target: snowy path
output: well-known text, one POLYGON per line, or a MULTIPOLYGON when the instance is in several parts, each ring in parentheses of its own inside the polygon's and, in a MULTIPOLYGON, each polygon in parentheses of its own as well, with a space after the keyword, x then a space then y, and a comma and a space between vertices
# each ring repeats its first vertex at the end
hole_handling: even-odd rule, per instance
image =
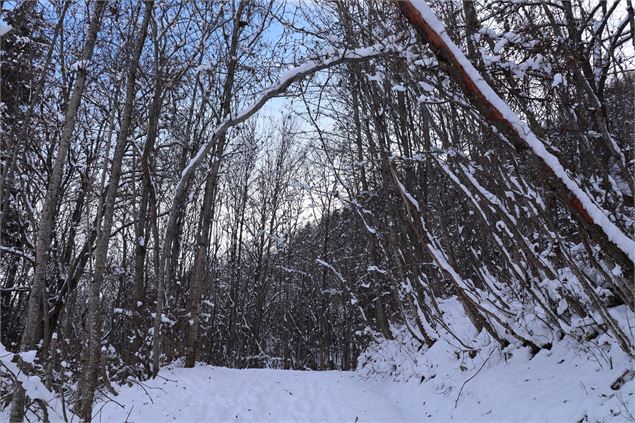
POLYGON ((125 409, 112 402, 105 405, 96 421, 109 422, 125 422, 129 412, 128 422, 134 423, 149 422, 309 422, 349 423, 382 422, 413 422, 421 420, 421 416, 378 392, 372 392, 376 385, 366 382, 353 372, 319 372, 249 369, 239 370, 207 366, 192 369, 176 368, 162 370, 159 378, 144 383, 144 387, 138 386, 123 389, 115 401, 125 405, 125 409))
MULTIPOLYGON (((373 344, 359 357, 359 368, 354 372, 324 372, 247 369, 240 370, 202 365, 191 370, 178 367, 162 368, 158 378, 130 387, 118 387, 120 394, 113 401, 95 404, 96 421, 111 423, 175 422, 182 423, 247 422, 270 423, 304 422, 353 423, 412 423, 416 422, 499 423, 521 422, 542 423, 588 422, 617 423, 635 422, 635 376, 633 360, 605 333, 586 346, 566 337, 533 356, 527 347, 511 346, 501 351, 484 331, 477 334, 455 298, 438 302, 455 332, 479 353, 472 357, 454 343, 455 338, 445 334, 430 348, 422 350, 406 329, 395 330, 395 339, 373 344), (621 385, 612 386, 622 378, 621 385)), ((631 334, 634 330, 635 315, 623 305, 611 310, 613 317, 631 334)))

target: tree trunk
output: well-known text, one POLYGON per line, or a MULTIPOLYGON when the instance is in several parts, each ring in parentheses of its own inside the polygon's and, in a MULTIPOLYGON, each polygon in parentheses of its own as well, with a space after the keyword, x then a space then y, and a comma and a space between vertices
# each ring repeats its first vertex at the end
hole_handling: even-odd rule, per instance
MULTIPOLYGON (((214 213, 214 206, 218 177, 225 148, 226 137, 222 134, 216 142, 212 166, 206 179, 204 199, 201 211, 201 218, 199 222, 194 270, 190 286, 190 320, 187 333, 187 340, 186 367, 194 367, 198 351, 198 331, 200 323, 201 297, 202 284, 205 277, 209 242, 209 233, 214 213)), ((228 54, 227 75, 224 86, 220 118, 227 116, 230 112, 235 73, 238 64, 237 51, 241 29, 240 21, 247 2, 241 1, 235 16, 228 54)))
POLYGON ((121 173, 122 163, 130 131, 136 87, 137 68, 147 33, 153 6, 153 2, 147 1, 139 33, 135 42, 134 51, 128 66, 126 86, 126 96, 121 121, 120 131, 117 138, 104 206, 103 222, 97 236, 95 258, 95 271, 90 286, 88 313, 89 328, 88 359, 87 367, 84 371, 85 384, 82 396, 80 416, 84 421, 90 421, 92 416, 92 405, 96 388, 99 371, 101 347, 101 335, 100 300, 101 284, 105 273, 109 241, 113 224, 115 203, 121 173))
MULTIPOLYGON (((77 115, 86 83, 87 65, 78 68, 71 95, 65 115, 57 155, 51 173, 41 214, 37 234, 34 278, 31 288, 25 326, 20 347, 21 351, 28 351, 35 348, 42 333, 41 308, 44 297, 44 286, 55 216, 64 166, 69 149, 77 115)), ((94 7, 93 18, 89 26, 88 32, 81 56, 83 63, 89 63, 93 53, 106 4, 106 2, 97 2, 94 7)), ((25 392, 19 382, 12 402, 11 419, 12 423, 22 421, 24 417, 25 392)))
POLYGON ((575 218, 584 230, 632 277, 635 257, 635 242, 622 232, 590 198, 579 187, 575 181, 567 175, 557 158, 547 151, 542 143, 527 126, 492 89, 484 80, 476 80, 478 73, 454 43, 448 37, 443 26, 438 20, 427 4, 423 1, 414 6, 411 1, 402 1, 397 3, 403 14, 418 31, 422 38, 429 43, 440 64, 462 89, 468 99, 481 115, 513 143, 520 154, 527 155, 548 188, 552 190, 556 197, 575 218))
POLYGON ((146 142, 142 153, 140 165, 143 173, 143 182, 138 220, 135 231, 134 298, 133 319, 134 339, 131 345, 132 353, 137 352, 142 345, 143 339, 142 327, 143 322, 142 315, 146 289, 145 272, 145 264, 148 244, 147 223, 148 208, 153 192, 153 185, 150 164, 150 158, 155 145, 158 133, 158 126, 162 105, 163 84, 158 55, 155 52, 155 90, 150 108, 146 142))

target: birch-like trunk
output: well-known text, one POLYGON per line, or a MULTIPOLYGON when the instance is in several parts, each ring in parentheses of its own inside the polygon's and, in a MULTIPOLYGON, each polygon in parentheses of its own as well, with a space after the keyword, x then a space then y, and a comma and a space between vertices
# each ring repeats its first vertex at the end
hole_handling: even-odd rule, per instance
POLYGON ((113 223, 115 204, 122 167, 122 163, 131 127, 134 100, 136 93, 136 84, 137 68, 146 36, 154 3, 146 0, 143 18, 135 43, 133 54, 128 65, 126 85, 126 95, 121 119, 120 130, 116 142, 104 208, 103 220, 97 236, 95 258, 95 271, 90 286, 88 312, 89 332, 88 355, 87 367, 84 371, 84 389, 81 393, 81 406, 80 417, 85 421, 90 421, 92 416, 92 405, 96 388, 100 365, 101 337, 100 299, 101 285, 105 272, 110 235, 113 223))
MULTIPOLYGON (((52 169, 40 218, 37 234, 34 278, 31 288, 25 326, 20 347, 21 351, 27 351, 35 349, 42 333, 42 302, 46 300, 44 296, 44 286, 49 252, 55 220, 55 214, 58 203, 59 193, 64 165, 68 154, 77 116, 85 86, 89 63, 92 57, 106 4, 106 2, 96 2, 93 12, 93 17, 90 23, 80 58, 82 65, 78 67, 77 72, 65 116, 58 151, 52 169)), ((25 392, 20 383, 12 399, 11 422, 21 422, 24 417, 25 392)))

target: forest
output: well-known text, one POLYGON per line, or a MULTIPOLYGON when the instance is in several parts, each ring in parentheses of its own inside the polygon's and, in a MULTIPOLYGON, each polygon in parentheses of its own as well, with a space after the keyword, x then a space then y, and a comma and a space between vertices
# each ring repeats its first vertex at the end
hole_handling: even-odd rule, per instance
MULTIPOLYGON (((561 350, 608 367, 604 387, 621 409, 611 408, 611 417, 635 422, 635 383, 634 210, 634 101, 635 17, 632 0, 200 0, 0 0, 0 417, 13 423, 39 421, 99 421, 103 404, 126 406, 119 391, 146 387, 166 374, 192 368, 269 369, 270 374, 318 375, 327 369, 378 378, 381 346, 431 358, 440 345, 474 365, 452 391, 454 408, 469 400, 467 376, 502 367, 522 350, 531 364, 561 350)), ((553 421, 606 421, 588 411, 553 421)), ((145 413, 131 419, 128 407, 119 421, 164 421, 145 413)), ((284 414, 271 421, 310 421, 284 414)), ((411 376, 421 385, 427 376, 415 368, 411 376)), ((396 363, 386 369, 395 385, 396 363)), ((323 421, 350 421, 336 415, 323 421)))

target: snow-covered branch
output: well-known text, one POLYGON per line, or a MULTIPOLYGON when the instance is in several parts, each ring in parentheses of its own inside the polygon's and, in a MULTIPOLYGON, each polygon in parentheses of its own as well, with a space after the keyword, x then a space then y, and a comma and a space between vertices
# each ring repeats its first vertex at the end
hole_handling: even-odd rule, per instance
POLYGON ((0 246, 0 251, 4 251, 8 253, 16 255, 22 257, 27 260, 33 263, 35 262, 35 258, 30 254, 27 253, 23 251, 12 247, 4 246, 0 246))
POLYGON ((398 51, 398 47, 392 44, 392 39, 387 43, 378 43, 371 46, 353 49, 345 49, 327 53, 324 57, 309 60, 289 70, 279 78, 278 82, 264 90, 254 102, 237 113, 226 117, 214 130, 209 139, 202 145, 183 170, 175 192, 173 204, 166 230, 166 242, 164 246, 164 252, 169 250, 171 242, 172 232, 176 222, 177 211, 185 196, 187 184, 191 176, 211 150, 217 140, 227 132, 230 128, 239 124, 255 114, 271 99, 282 94, 295 82, 318 71, 326 69, 345 62, 364 60, 383 55, 394 53, 398 51))
MULTIPOLYGON (((14 361, 15 354, 6 350, 5 346, 0 343, 0 365, 9 373, 16 383, 20 383, 22 387, 26 392, 27 396, 34 400, 37 399, 44 401, 49 406, 49 411, 53 411, 60 418, 64 415, 60 404, 56 394, 47 389, 41 380, 39 376, 30 376, 23 373, 14 361)), ((35 356, 35 350, 16 354, 20 357, 19 359, 27 363, 31 362, 35 356)))
POLYGON ((191 158, 188 164, 182 172, 177 191, 186 184, 190 176, 210 151, 215 142, 230 128, 246 120, 258 112, 269 100, 282 94, 295 82, 318 71, 323 70, 348 61, 365 60, 382 55, 396 52, 396 47, 391 44, 377 44, 367 47, 338 51, 328 54, 323 58, 309 60, 291 69, 281 76, 278 82, 264 90, 254 102, 234 115, 227 116, 216 128, 209 139, 200 147, 195 156, 191 158))

